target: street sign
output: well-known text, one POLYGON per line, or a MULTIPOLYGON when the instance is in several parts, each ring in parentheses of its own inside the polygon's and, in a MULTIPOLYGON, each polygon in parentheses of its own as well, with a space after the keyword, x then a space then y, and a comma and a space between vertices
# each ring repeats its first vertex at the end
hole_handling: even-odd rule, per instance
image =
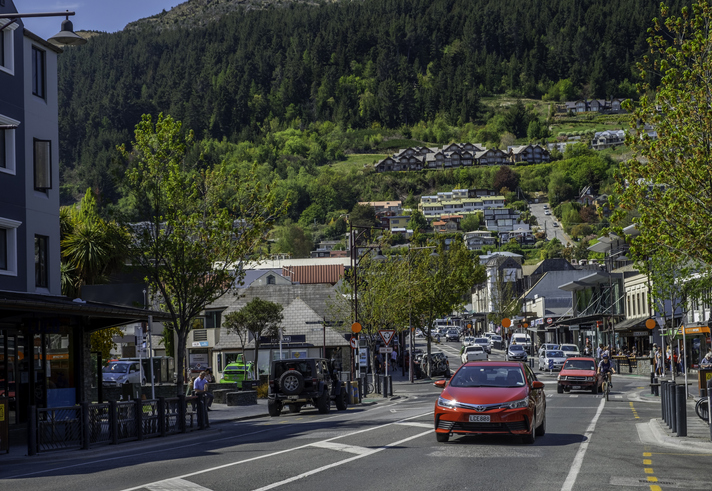
POLYGON ((354 322, 351 327, 352 332, 355 333, 359 333, 362 329, 362 327, 360 323, 356 322, 354 322))
POLYGON ((552 318, 547 318, 547 321, 546 319, 547 324, 552 324, 553 320, 552 318))
POLYGON ((645 327, 650 330, 654 329, 656 327, 656 323, 654 319, 647 319, 645 323, 645 327))
POLYGON ((510 327, 511 325, 511 320, 508 318, 503 318, 501 322, 501 325, 506 328, 510 327))
POLYGON ((393 348, 391 347, 382 347, 378 349, 381 354, 388 354, 393 352, 393 348))
POLYGON ((386 346, 388 346, 393 338, 395 333, 395 330, 379 330, 379 334, 383 341, 386 346))
POLYGON ((358 347, 358 340, 356 337, 352 337, 354 338, 351 338, 350 343, 351 347, 354 348, 354 349, 358 347))

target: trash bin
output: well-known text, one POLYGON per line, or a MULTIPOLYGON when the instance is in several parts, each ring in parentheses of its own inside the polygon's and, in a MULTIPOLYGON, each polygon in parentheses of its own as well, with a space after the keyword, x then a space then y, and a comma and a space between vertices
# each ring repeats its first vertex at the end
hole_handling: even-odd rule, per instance
POLYGON ((358 381, 353 381, 346 383, 349 390, 349 404, 359 404, 359 389, 358 385, 359 385, 358 381))
POLYGON ((707 381, 712 379, 712 369, 708 368, 703 369, 701 367, 698 372, 698 386, 700 393, 700 397, 707 397, 707 381))

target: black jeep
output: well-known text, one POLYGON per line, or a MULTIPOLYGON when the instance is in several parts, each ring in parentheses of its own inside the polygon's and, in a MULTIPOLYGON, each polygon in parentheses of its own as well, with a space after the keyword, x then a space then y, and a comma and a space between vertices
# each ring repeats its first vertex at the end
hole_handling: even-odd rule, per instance
POLYGON ((340 382, 329 360, 322 358, 306 358, 304 359, 276 360, 272 362, 269 380, 268 409, 270 416, 275 417, 280 415, 285 404, 291 413, 298 413, 304 405, 310 404, 316 407, 321 414, 329 413, 332 399, 338 410, 346 410, 348 403, 348 395, 345 383, 340 382))

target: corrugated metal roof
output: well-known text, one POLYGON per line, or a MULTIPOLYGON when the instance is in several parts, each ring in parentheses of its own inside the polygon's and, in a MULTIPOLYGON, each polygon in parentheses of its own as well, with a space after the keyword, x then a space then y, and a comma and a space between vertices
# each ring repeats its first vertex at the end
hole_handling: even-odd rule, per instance
POLYGON ((335 284, 344 276, 344 265, 338 265, 333 264, 329 265, 293 266, 283 267, 283 275, 291 277, 292 282, 303 284, 335 284))

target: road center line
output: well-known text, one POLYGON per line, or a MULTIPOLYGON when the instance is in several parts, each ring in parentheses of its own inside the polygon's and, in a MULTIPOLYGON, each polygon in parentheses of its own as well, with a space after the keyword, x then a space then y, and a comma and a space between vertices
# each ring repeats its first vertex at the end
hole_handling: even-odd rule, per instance
POLYGON ((592 435, 595 429, 596 423, 600 416, 605 405, 605 399, 601 399, 597 412, 589 425, 584 435, 584 439, 581 443, 576 455, 574 458, 570 471, 561 489, 563 491, 570 491, 572 490, 579 472, 592 435))
MULTIPOLYGON (((175 476, 170 478, 149 483, 130 488, 127 488, 122 491, 135 491, 146 487, 150 485, 158 484, 177 479, 184 479, 194 476, 251 462, 268 458, 286 453, 290 453, 300 449, 312 447, 315 446, 311 443, 275 452, 246 459, 239 461, 204 469, 179 476, 175 476)), ((334 440, 351 436, 379 429, 413 419, 419 418, 433 414, 430 412, 420 414, 382 425, 360 430, 323 440, 320 442, 329 442, 334 440)), ((363 456, 358 456, 355 458, 360 458, 363 456)))

